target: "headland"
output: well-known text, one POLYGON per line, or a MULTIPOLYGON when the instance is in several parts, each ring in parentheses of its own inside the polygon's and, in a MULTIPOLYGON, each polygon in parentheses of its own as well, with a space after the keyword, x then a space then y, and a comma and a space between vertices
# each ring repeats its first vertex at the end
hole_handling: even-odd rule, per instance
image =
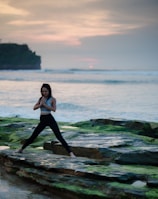
POLYGON ((32 70, 41 69, 41 57, 37 55, 36 54, 36 53, 30 50, 27 44, 6 43, 0 43, 0 70, 20 70, 24 69, 27 70, 32 70))

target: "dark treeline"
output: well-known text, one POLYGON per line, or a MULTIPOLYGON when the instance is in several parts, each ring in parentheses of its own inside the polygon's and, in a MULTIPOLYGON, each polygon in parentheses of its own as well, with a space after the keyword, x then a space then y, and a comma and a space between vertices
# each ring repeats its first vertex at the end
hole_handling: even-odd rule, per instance
POLYGON ((41 57, 35 54, 37 53, 33 52, 32 52, 26 44, 22 44, 8 43, 3 43, 1 44, 0 45, 0 69, 40 69, 41 67, 41 57))

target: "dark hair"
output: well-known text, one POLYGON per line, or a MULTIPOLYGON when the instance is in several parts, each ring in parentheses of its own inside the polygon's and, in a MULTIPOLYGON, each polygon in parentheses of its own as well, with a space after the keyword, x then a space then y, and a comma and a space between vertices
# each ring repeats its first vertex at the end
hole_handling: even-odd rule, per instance
POLYGON ((49 84, 44 83, 41 88, 41 96, 42 94, 42 88, 44 88, 48 89, 49 92, 48 99, 51 97, 52 97, 52 92, 51 88, 49 84))

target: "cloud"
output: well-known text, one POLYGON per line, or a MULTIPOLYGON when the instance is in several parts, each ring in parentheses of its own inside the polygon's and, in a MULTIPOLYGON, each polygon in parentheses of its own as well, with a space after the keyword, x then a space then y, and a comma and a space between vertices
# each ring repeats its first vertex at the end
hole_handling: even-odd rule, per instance
POLYGON ((0 14, 3 15, 13 15, 24 16, 28 15, 28 12, 22 9, 18 9, 9 5, 4 1, 2 2, 0 2, 0 14))
MULTIPOLYGON (((25 1, 15 0, 11 0, 9 1, 4 1, 4 3, 1 3, 1 7, 5 8, 1 14, 5 14, 11 16, 4 25, 4 28, 7 27, 11 30, 11 35, 8 34, 9 39, 17 40, 15 39, 17 38, 22 41, 41 42, 60 42, 66 45, 81 45, 81 39, 87 37, 106 36, 118 34, 125 34, 131 30, 134 30, 142 27, 146 25, 147 21, 152 21, 148 18, 144 17, 145 13, 141 15, 139 12, 140 6, 137 2, 140 2, 140 0, 134 1, 139 8, 133 9, 133 4, 126 0, 113 1, 105 0, 82 0, 78 1, 68 0, 56 1, 46 0, 40 2, 36 0, 33 1, 29 0, 25 1), (17 17, 14 15, 20 15, 20 19, 17 17), (133 10, 134 11, 134 15, 132 15, 133 10)), ((152 19, 152 15, 150 18, 152 19)))

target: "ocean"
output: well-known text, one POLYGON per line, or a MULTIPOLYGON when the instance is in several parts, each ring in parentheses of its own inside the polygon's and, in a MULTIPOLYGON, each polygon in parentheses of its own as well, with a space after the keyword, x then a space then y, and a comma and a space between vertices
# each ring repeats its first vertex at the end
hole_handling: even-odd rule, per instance
POLYGON ((111 118, 115 119, 138 120, 158 122, 158 71, 140 71, 108 70, 78 70, 73 69, 69 70, 0 70, 0 116, 5 117, 11 117, 32 118, 39 119, 40 110, 33 111, 33 107, 39 98, 41 85, 44 83, 48 83, 52 86, 53 95, 57 100, 57 112, 52 113, 57 121, 66 122, 76 122, 99 118, 111 118))

